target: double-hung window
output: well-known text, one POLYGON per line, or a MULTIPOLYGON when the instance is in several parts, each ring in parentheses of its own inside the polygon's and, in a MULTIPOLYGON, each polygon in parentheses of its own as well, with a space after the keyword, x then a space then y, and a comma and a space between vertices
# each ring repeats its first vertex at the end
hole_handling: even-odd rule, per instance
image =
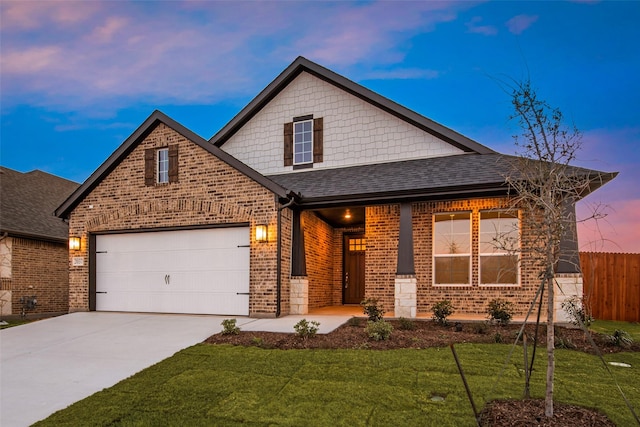
POLYGON ((169 183, 169 149, 167 148, 157 149, 157 173, 156 175, 157 179, 157 183, 169 183))
POLYGON ((519 259, 518 255, 520 247, 519 228, 519 221, 517 212, 495 211, 480 211, 479 263, 480 285, 517 285, 519 281, 519 259))
POLYGON ((294 165, 313 163, 313 120, 304 120, 306 121, 294 122, 294 144, 293 148, 294 154, 294 165))
POLYGON ((457 212, 455 213, 443 213, 434 215, 433 234, 433 269, 434 285, 470 285, 471 269, 471 212, 457 212))

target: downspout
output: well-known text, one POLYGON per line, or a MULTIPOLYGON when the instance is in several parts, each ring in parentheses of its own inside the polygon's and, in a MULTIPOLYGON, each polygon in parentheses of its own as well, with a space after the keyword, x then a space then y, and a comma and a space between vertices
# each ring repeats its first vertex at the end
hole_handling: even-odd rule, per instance
POLYGON ((281 260, 282 245, 281 238, 281 214, 282 210, 292 205, 295 200, 293 196, 289 196, 289 200, 283 205, 278 208, 277 221, 277 267, 276 304, 276 311, 275 318, 280 317, 281 311, 281 287, 282 283, 281 276, 282 265, 281 260))

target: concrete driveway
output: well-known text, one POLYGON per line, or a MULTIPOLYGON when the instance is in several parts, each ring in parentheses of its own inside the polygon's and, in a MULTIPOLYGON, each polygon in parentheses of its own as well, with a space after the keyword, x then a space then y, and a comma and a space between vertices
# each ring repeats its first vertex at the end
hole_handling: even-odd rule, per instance
MULTIPOLYGON (((176 315, 89 312, 85 313, 75 313, 39 321, 0 331, 0 427, 23 427, 43 419, 55 412, 116 383, 174 354, 178 351, 202 341, 211 335, 220 332, 223 316, 176 315)), ((288 316, 276 319, 256 319, 237 317, 237 325, 244 330, 293 332, 293 327, 303 316, 288 316)), ((327 333, 346 321, 350 316, 310 316, 306 319, 321 321, 320 333, 327 333)))

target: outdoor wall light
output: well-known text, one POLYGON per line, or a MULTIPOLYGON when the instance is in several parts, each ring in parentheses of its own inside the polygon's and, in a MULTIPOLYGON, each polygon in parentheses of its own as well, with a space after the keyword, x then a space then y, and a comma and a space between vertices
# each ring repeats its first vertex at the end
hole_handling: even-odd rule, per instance
POLYGON ((259 242, 264 243, 268 241, 268 226, 266 225, 262 224, 256 226, 256 241, 259 242))
POLYGON ((74 250, 80 250, 80 238, 78 237, 71 237, 69 240, 69 249, 74 250))

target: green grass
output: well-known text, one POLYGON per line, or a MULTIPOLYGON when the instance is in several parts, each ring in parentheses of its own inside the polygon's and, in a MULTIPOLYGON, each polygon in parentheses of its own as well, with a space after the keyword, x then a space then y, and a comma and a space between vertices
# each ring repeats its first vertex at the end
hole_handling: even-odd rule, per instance
MULTIPOLYGON (((473 414, 450 350, 446 348, 380 351, 364 350, 277 350, 200 344, 184 350, 136 375, 52 415, 36 426, 140 426, 173 425, 185 426, 238 425, 384 426, 389 425, 418 426, 474 426, 473 414), (445 397, 445 402, 431 402, 433 394, 445 397)), ((596 357, 574 351, 557 350, 556 401, 598 408, 619 425, 633 425, 634 421, 611 379, 596 357)), ((508 345, 487 345, 464 344, 456 346, 478 409, 488 400, 499 398, 521 398, 524 380, 515 364, 523 359, 518 347, 501 380, 496 380, 510 349, 508 345)), ((632 368, 611 368, 630 402, 640 402, 640 353, 629 352, 606 356, 610 360, 630 363, 632 368)), ((545 354, 540 351, 534 374, 531 394, 540 398, 544 392, 545 354)))
POLYGON ((612 335, 615 330, 623 330, 627 332, 632 338, 636 342, 640 341, 640 323, 634 322, 613 321, 605 320, 596 320, 590 325, 589 329, 602 334, 612 335))
POLYGON ((0 330, 29 323, 31 322, 31 320, 23 319, 13 319, 11 320, 4 320, 7 324, 0 325, 0 330))

